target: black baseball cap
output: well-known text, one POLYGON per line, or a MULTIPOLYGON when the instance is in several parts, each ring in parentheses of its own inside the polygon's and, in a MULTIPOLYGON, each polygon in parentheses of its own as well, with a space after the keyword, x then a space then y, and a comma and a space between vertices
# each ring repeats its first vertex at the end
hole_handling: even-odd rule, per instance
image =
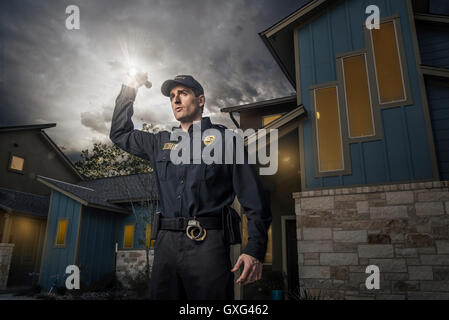
POLYGON ((162 84, 161 91, 163 95, 168 97, 170 96, 170 92, 173 87, 177 85, 183 85, 193 90, 196 96, 201 95, 199 94, 204 94, 204 92, 203 88, 199 82, 195 80, 192 76, 188 75, 178 75, 172 80, 167 80, 162 84))

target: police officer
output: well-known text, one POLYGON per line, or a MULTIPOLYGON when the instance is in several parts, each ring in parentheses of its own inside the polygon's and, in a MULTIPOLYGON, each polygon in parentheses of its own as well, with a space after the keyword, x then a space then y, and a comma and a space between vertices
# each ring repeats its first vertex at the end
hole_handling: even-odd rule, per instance
MULTIPOLYGON (((170 154, 180 140, 170 140, 170 132, 166 131, 151 133, 135 130, 131 118, 133 114, 133 104, 139 87, 148 83, 147 74, 139 74, 127 80, 117 98, 111 126, 110 139, 123 150, 150 161, 156 174, 162 210, 156 239, 154 260, 150 284, 151 298, 156 299, 223 299, 230 300, 234 298, 233 282, 234 278, 233 273, 243 267, 243 271, 236 282, 245 285, 260 279, 267 246, 267 231, 272 219, 269 203, 254 168, 248 164, 226 164, 184 163, 176 165, 170 159, 170 154), (232 204, 236 195, 248 219, 248 243, 233 268, 230 261, 230 244, 235 243, 229 240, 229 230, 233 224, 229 218, 232 204)), ((173 113, 180 126, 174 129, 184 132, 192 141, 194 128, 202 132, 211 128, 217 129, 224 135, 225 127, 211 123, 209 117, 202 117, 205 101, 204 88, 190 75, 180 75, 163 83, 161 90, 164 95, 170 98, 173 113)), ((207 137, 200 143, 203 148, 217 137, 207 137)), ((190 159, 195 159, 199 156, 191 152, 190 159)))

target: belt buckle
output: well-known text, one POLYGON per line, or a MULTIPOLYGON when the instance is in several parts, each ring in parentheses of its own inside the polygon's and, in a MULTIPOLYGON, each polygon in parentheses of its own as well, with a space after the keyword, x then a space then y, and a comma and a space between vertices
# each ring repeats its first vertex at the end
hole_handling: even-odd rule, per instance
POLYGON ((195 217, 193 219, 189 220, 187 225, 186 232, 187 237, 192 240, 199 241, 203 241, 205 238, 207 233, 205 228, 203 228, 198 220, 197 221, 195 217))

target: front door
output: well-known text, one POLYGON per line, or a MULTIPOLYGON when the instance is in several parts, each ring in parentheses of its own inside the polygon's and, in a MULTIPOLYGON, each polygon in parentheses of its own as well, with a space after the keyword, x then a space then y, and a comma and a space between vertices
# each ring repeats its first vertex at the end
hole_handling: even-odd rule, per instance
POLYGON ((8 286, 31 286, 38 280, 39 265, 42 247, 43 237, 45 230, 45 220, 14 216, 12 220, 11 229, 11 233, 10 243, 14 244, 13 252, 8 280, 8 286))

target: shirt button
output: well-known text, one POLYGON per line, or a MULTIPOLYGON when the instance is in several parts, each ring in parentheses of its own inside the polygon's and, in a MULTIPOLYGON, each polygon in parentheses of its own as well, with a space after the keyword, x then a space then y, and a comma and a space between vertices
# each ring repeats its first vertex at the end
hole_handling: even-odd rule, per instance
POLYGON ((180 182, 182 185, 184 183, 184 179, 181 179, 180 182))
POLYGON ((180 199, 181 197, 181 195, 177 195, 177 199, 180 199))

